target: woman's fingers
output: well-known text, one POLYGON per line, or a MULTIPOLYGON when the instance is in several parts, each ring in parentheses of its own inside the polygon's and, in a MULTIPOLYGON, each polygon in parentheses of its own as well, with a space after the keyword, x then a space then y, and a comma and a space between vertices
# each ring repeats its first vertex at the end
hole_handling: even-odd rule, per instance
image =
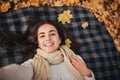
POLYGON ((74 67, 80 72, 84 75, 89 76, 91 76, 91 73, 83 61, 81 60, 76 56, 72 56, 71 58, 71 62, 74 67))
POLYGON ((86 67, 86 66, 80 59, 75 56, 72 56, 71 61, 72 65, 79 71, 81 72, 84 67, 86 67))
POLYGON ((84 64, 82 65, 86 66, 85 63, 76 56, 72 56, 72 60, 74 60, 78 62, 80 64, 84 64))

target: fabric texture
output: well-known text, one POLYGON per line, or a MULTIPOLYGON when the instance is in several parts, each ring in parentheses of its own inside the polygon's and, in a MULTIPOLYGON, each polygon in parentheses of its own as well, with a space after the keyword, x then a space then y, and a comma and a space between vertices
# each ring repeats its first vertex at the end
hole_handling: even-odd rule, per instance
POLYGON ((34 79, 32 80, 48 80, 49 71, 50 67, 49 69, 50 64, 54 64, 52 65, 56 64, 55 65, 60 63, 64 61, 65 64, 70 73, 74 76, 75 80, 84 80, 83 75, 74 68, 69 59, 74 55, 76 54, 66 46, 65 45, 61 45, 63 46, 60 46, 60 50, 58 50, 52 53, 47 53, 38 48, 37 50, 37 54, 35 56, 33 60, 34 61, 33 64, 34 74, 35 72, 34 77, 34 79))
MULTIPOLYGON (((59 13, 57 12, 61 12, 61 13, 65 10, 71 10, 71 15, 72 13, 73 17, 71 20, 71 23, 68 23, 64 25, 69 31, 69 34, 76 40, 80 43, 82 44, 82 46, 78 52, 77 52, 84 60, 86 64, 93 72, 95 74, 96 80, 119 80, 120 78, 120 67, 119 69, 120 63, 120 54, 117 50, 111 36, 109 34, 104 25, 98 21, 92 13, 91 13, 85 8, 78 6, 74 7, 70 6, 69 7, 63 6, 65 7, 39 7, 37 8, 33 7, 25 8, 14 10, 8 11, 10 12, 0 13, 0 30, 7 29, 20 33, 23 33, 23 35, 26 31, 28 26, 28 22, 31 16, 36 16, 36 17, 41 19, 44 20, 48 19, 49 20, 57 20, 57 18, 59 13), (82 21, 87 21, 89 24, 89 26, 85 29, 84 29, 81 27, 82 21), (82 17, 82 20, 81 19, 82 17)), ((24 49, 22 49, 13 45, 11 45, 10 49, 7 50, 0 47, 0 65, 1 67, 12 63, 21 63, 25 61, 25 57, 29 55, 24 54, 24 49)), ((2 39, 0 36, 0 40, 2 39)))

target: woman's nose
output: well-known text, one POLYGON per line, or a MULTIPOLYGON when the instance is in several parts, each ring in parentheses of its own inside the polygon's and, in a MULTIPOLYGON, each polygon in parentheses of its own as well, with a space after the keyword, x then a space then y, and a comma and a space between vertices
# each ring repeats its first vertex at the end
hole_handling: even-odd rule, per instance
POLYGON ((49 41, 50 40, 50 36, 46 36, 46 41, 49 41))

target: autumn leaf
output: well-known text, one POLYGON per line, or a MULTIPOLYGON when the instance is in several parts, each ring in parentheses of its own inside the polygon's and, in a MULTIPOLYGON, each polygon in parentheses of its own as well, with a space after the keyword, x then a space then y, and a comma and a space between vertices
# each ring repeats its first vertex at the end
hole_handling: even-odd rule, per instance
POLYGON ((85 30, 88 26, 89 25, 88 22, 84 22, 83 21, 82 26, 85 30))
POLYGON ((58 22, 62 22, 62 24, 69 23, 70 23, 70 19, 73 18, 72 14, 69 14, 72 12, 69 10, 64 10, 64 12, 58 15, 58 22))
POLYGON ((62 1, 56 1, 54 4, 54 6, 62 6, 64 5, 60 2, 62 1))
POLYGON ((65 45, 67 45, 70 49, 71 45, 70 44, 72 43, 70 39, 66 39, 65 41, 65 45))
POLYGON ((11 7, 9 2, 5 3, 2 3, 0 7, 0 9, 3 13, 4 12, 8 11, 11 7))
POLYGON ((69 5, 70 4, 74 4, 74 0, 68 0, 69 5))

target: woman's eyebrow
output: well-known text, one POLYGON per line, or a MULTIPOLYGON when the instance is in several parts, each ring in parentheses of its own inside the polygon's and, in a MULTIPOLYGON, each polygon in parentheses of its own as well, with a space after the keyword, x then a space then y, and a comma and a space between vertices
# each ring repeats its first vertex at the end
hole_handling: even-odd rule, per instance
MULTIPOLYGON (((56 32, 56 30, 51 30, 48 32, 56 32)), ((46 33, 44 32, 40 32, 39 35, 44 34, 46 33)))
POLYGON ((46 34, 44 32, 40 32, 39 35, 42 34, 46 34))
POLYGON ((48 32, 56 32, 56 30, 51 30, 48 32))

